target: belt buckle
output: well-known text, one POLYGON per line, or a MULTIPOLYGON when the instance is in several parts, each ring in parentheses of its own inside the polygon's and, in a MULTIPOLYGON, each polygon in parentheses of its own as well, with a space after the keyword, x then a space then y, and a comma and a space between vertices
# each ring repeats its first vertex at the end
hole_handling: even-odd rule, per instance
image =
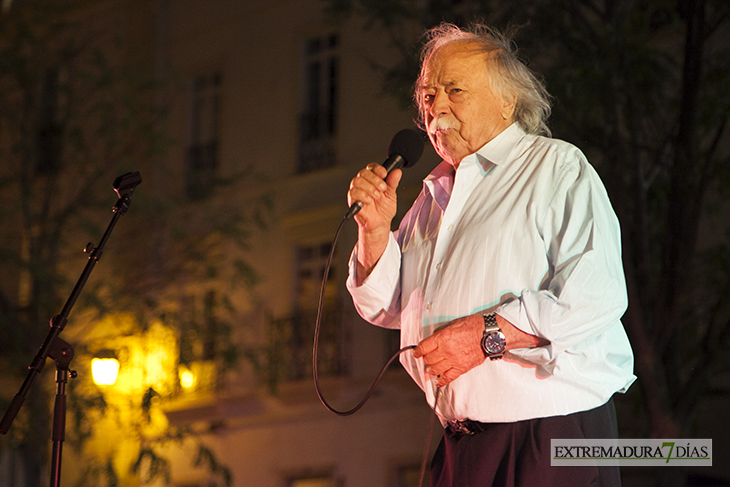
POLYGON ((448 423, 451 428, 453 433, 463 435, 473 435, 476 433, 469 428, 467 423, 463 421, 456 420, 452 420, 448 422, 448 423))

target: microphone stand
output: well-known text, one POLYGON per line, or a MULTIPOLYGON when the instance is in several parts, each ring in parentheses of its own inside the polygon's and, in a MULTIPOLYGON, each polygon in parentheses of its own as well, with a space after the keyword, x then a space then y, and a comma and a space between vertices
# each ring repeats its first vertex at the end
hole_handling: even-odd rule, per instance
POLYGON ((113 187, 119 198, 113 209, 114 215, 97 248, 90 242, 83 251, 90 254, 89 259, 71 294, 65 304, 60 314, 54 316, 50 322, 50 330, 38 353, 30 365, 28 374, 18 393, 14 397, 8 409, 0 422, 0 433, 6 434, 22 405, 34 379, 42 370, 49 356, 56 362, 56 393, 53 416, 52 439, 51 487, 60 487, 60 481, 62 448, 65 437, 66 405, 65 387, 69 377, 76 378, 76 371, 69 369, 74 353, 73 346, 58 337, 67 323, 69 314, 94 267, 103 253, 103 248, 119 218, 125 214, 129 208, 132 194, 137 185, 141 183, 141 176, 139 172, 125 174, 116 178, 113 187))

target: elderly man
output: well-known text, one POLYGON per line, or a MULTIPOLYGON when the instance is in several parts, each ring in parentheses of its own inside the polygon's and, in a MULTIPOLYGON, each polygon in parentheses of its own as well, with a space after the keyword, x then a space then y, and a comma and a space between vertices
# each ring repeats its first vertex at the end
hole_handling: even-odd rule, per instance
POLYGON ((625 391, 634 380, 632 352, 620 319, 628 303, 621 263, 619 226, 601 181, 578 148, 550 137, 545 121, 550 111, 546 89, 514 55, 510 41, 492 29, 478 25, 467 31, 445 23, 430 32, 415 93, 423 126, 442 161, 424 181, 423 190, 395 232, 390 231, 401 173, 398 169, 388 175, 382 166, 370 164, 352 180, 347 199, 364 203, 357 217, 358 241, 351 260, 348 286, 360 315, 376 325, 401 329, 402 346, 419 344, 412 353, 403 353, 400 360, 445 425, 445 435, 432 461, 432 485, 461 487, 495 485, 620 485, 618 468, 550 467, 550 438, 609 438, 617 436, 612 394, 625 391))

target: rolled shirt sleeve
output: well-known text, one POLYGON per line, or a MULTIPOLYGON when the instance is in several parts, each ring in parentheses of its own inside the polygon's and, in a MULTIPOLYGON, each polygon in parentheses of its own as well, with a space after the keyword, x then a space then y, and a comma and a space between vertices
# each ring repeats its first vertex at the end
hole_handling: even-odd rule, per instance
POLYGON ((392 232, 391 233, 385 251, 369 275, 359 287, 357 283, 357 246, 353 249, 349 263, 349 273, 346 286, 352 297, 357 311, 365 319, 371 323, 387 328, 400 328, 398 317, 400 292, 400 281, 399 277, 401 265, 400 250, 392 232))
POLYGON ((587 165, 572 165, 567 167, 540 223, 540 230, 545 243, 549 268, 545 281, 538 290, 523 289, 518 298, 499 307, 497 313, 524 332, 546 338, 550 345, 533 349, 512 349, 512 353, 526 360, 546 366, 554 362, 556 356, 606 332, 617 325, 628 304, 624 276, 621 261, 620 228, 605 190, 593 168, 587 165))

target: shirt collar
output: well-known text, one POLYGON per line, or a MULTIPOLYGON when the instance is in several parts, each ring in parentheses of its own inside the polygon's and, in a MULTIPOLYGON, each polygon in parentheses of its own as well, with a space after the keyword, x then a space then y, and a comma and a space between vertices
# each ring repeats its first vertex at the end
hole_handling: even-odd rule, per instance
POLYGON ((510 153, 518 142, 525 136, 525 132, 517 123, 513 123, 489 142, 476 151, 477 159, 485 171, 493 164, 499 166, 503 166, 508 163, 508 158, 510 153))
POLYGON ((442 161, 423 181, 424 191, 430 193, 432 197, 444 212, 453 188, 454 178, 455 172, 453 166, 446 161, 442 161))
MULTIPOLYGON (((492 165, 503 166, 508 163, 508 156, 514 147, 525 134, 524 130, 517 123, 513 123, 507 128, 474 153, 465 157, 460 164, 469 165, 475 161, 481 166, 481 177, 485 176, 492 165)), ((454 173, 453 165, 443 160, 424 180, 424 187, 444 209, 446 204, 441 201, 445 192, 447 201, 453 187, 454 173)))

